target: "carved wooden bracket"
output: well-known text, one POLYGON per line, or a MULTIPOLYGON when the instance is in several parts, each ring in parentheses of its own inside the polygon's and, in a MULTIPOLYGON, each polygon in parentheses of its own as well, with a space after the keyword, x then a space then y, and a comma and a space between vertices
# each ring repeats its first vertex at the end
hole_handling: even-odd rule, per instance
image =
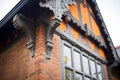
MULTIPOLYGON (((74 5, 75 1, 76 0, 68 0, 70 1, 64 0, 39 0, 39 6, 45 9, 47 9, 53 13, 54 19, 51 20, 50 19, 49 25, 47 28, 46 35, 46 58, 49 59, 50 59, 51 55, 51 51, 53 47, 53 42, 52 41, 53 35, 55 31, 55 30, 59 25, 62 20, 61 21, 62 15, 65 13, 63 12, 69 11, 69 9, 68 5, 74 5)), ((44 20, 47 22, 48 20, 44 20)))
POLYGON ((26 44, 26 45, 30 51, 31 52, 31 56, 34 57, 35 53, 34 54, 35 50, 35 23, 21 14, 16 14, 13 19, 13 24, 14 26, 17 30, 22 29, 26 34, 29 40, 26 44))
POLYGON ((53 42, 52 41, 53 35, 57 27, 60 25, 61 21, 59 19, 55 18, 55 19, 50 20, 49 24, 46 30, 46 58, 49 59, 51 58, 51 53, 53 46, 53 42))
POLYGON ((40 7, 47 8, 54 13, 55 18, 62 20, 61 19, 61 18, 65 11, 69 11, 69 9, 68 5, 74 5, 75 4, 75 0, 68 0, 70 1, 66 0, 39 0, 39 3, 40 7))

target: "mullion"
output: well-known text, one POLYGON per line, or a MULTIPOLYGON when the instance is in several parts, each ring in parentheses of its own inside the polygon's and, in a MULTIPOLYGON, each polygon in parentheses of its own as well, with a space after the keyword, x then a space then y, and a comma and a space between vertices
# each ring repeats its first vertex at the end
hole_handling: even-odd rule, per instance
POLYGON ((95 60, 96 72, 96 76, 98 79, 98 74, 97 65, 97 61, 95 60))
POLYGON ((81 71, 84 72, 83 69, 83 65, 82 61, 83 63, 82 59, 83 61, 82 57, 83 53, 82 51, 80 55, 81 59, 80 58, 81 66, 81 71))
POLYGON ((83 80, 85 80, 85 74, 83 68, 83 58, 82 60, 83 56, 83 52, 81 52, 81 70, 83 73, 83 80))
POLYGON ((104 65, 101 64, 102 70, 102 76, 103 80, 105 79, 105 76, 104 65))
POLYGON ((74 80, 75 80, 75 68, 74 61, 73 52, 74 50, 72 45, 71 52, 72 53, 71 56, 72 61, 71 59, 72 63, 73 71, 73 76, 74 80))
POLYGON ((90 76, 91 75, 91 71, 90 60, 90 56, 88 54, 88 60, 89 72, 90 76))

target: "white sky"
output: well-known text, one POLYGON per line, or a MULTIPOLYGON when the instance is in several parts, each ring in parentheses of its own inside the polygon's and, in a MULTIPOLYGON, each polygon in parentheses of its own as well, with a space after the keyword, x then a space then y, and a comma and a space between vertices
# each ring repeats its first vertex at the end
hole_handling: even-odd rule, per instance
POLYGON ((13 7, 21 0, 0 0, 0 21, 13 7))
POLYGON ((120 27, 119 29, 120 23, 120 0, 96 0, 98 4, 99 8, 101 12, 106 25, 110 35, 115 46, 116 46, 120 45, 120 27))
MULTIPOLYGON (((96 0, 98 4, 99 8, 101 12, 106 25, 110 35, 115 46, 116 46, 120 45, 120 30, 119 26, 120 20, 119 21, 120 17, 120 0, 96 0)), ((15 6, 20 0, 1 0, 0 3, 0 20, 15 6)))

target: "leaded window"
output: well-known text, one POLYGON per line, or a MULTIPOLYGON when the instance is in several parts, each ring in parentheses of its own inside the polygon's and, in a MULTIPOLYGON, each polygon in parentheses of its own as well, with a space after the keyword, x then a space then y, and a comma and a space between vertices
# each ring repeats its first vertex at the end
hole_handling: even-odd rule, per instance
POLYGON ((64 41, 63 42, 62 46, 63 48, 63 62, 64 66, 63 64, 64 70, 63 69, 64 73, 64 80, 103 80, 103 79, 104 75, 103 77, 102 63, 91 56, 90 57, 89 53, 86 53, 80 50, 80 48, 78 48, 69 43, 68 43, 64 41))

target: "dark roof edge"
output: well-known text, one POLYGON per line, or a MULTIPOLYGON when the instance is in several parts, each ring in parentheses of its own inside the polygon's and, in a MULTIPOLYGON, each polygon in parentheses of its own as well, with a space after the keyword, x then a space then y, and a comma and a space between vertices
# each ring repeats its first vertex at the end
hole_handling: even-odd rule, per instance
POLYGON ((23 0, 19 1, 19 3, 6 15, 0 22, 0 28, 2 28, 14 15, 24 6, 30 1, 28 0, 23 0))
POLYGON ((96 0, 92 0, 92 1, 87 0, 89 3, 90 1, 91 6, 92 6, 95 13, 95 15, 97 18, 99 22, 100 23, 101 23, 100 27, 102 30, 105 40, 106 44, 108 48, 109 49, 111 50, 109 51, 113 56, 113 57, 116 61, 120 63, 120 61, 117 54, 116 50, 113 43, 108 31, 102 16, 97 4, 96 0))

